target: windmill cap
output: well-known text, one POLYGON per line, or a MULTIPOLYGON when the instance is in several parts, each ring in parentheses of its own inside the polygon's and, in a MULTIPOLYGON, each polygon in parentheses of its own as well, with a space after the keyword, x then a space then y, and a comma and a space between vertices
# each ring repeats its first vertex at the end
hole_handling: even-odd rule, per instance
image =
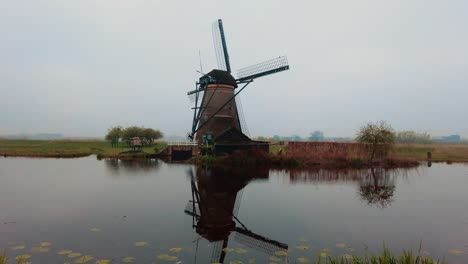
POLYGON ((233 86, 237 89, 237 84, 235 79, 231 74, 226 71, 215 69, 214 69, 200 78, 200 83, 204 83, 209 84, 213 83, 222 84, 233 86))

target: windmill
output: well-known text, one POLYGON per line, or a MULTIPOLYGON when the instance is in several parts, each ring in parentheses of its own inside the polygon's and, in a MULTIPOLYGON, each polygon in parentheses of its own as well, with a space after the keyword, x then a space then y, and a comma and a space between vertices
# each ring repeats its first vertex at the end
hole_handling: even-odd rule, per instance
POLYGON ((192 226, 200 236, 213 243, 211 258, 210 263, 224 263, 227 252, 223 249, 227 248, 230 238, 256 251, 260 251, 269 255, 273 255, 278 251, 288 251, 288 245, 253 232, 246 227, 237 216, 242 198, 243 189, 251 180, 258 179, 268 179, 268 170, 262 169, 258 169, 251 171, 221 168, 197 168, 196 177, 191 169, 188 171, 191 181, 191 189, 192 199, 188 202, 184 212, 188 215, 192 216, 192 226))
POLYGON ((242 133, 247 129, 243 120, 239 103, 236 97, 252 82, 256 79, 265 76, 284 71, 289 69, 287 58, 283 56, 260 63, 238 70, 237 75, 237 79, 232 76, 230 62, 222 20, 219 19, 213 23, 213 39, 219 69, 215 69, 203 75, 198 81, 194 90, 188 92, 187 95, 193 98, 194 104, 193 110, 194 110, 191 132, 187 133, 190 140, 196 139, 198 142, 210 140, 214 140, 225 131, 229 129, 234 129, 242 133))

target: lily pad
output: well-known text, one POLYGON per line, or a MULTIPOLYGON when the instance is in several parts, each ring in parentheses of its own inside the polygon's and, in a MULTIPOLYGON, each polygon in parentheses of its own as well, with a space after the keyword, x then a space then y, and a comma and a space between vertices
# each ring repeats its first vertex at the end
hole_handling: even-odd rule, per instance
POLYGON ((52 243, 48 242, 43 242, 39 244, 41 248, 42 247, 48 247, 52 245, 52 243))
POLYGON ((109 264, 110 262, 110 260, 104 260, 106 259, 102 260, 98 260, 94 263, 97 264, 109 264))
POLYGON ((135 242, 134 245, 138 247, 145 246, 149 243, 142 241, 140 242, 135 242))
POLYGON ((235 250, 234 248, 224 248, 223 251, 227 253, 232 252, 236 251, 235 250))
POLYGON ((71 250, 62 250, 57 253, 60 255, 68 255, 74 252, 71 250))
POLYGON ((465 253, 463 251, 455 249, 452 249, 448 251, 449 253, 457 255, 465 253))
POLYGON ((336 247, 340 248, 344 248, 347 246, 343 243, 338 243, 337 242, 336 247))
POLYGON ((243 262, 239 260, 232 260, 228 263, 231 264, 243 264, 243 262))
POLYGON ((74 258, 79 257, 83 254, 79 253, 71 253, 67 255, 69 258, 74 258))
POLYGON ((309 246, 305 245, 300 245, 296 246, 297 249, 302 250, 308 250, 311 248, 309 246))
POLYGON ((242 248, 238 248, 234 251, 236 251, 236 253, 240 254, 244 254, 248 252, 248 251, 242 248))
POLYGON ((319 256, 322 257, 327 257, 331 255, 327 252, 321 251, 323 252, 319 252, 319 256))
POLYGON ((31 250, 31 252, 41 253, 45 253, 50 251, 50 248, 46 247, 38 246, 40 247, 33 247, 31 250))
POLYGON ((279 250, 281 251, 277 251, 276 250, 275 255, 280 256, 287 256, 288 254, 288 252, 283 250, 279 250))
POLYGON ((301 257, 296 260, 300 263, 308 263, 311 261, 309 259, 304 257, 301 257))
POLYGON ((177 257, 176 256, 172 256, 167 254, 160 254, 162 255, 158 255, 158 259, 164 260, 167 261, 176 261, 177 259, 177 257))
POLYGON ((82 263, 86 263, 92 260, 93 258, 94 257, 90 255, 86 255, 84 256, 83 256, 75 260, 75 263, 81 264, 82 263))
POLYGON ((182 248, 178 247, 173 247, 175 248, 170 248, 169 251, 171 252, 175 252, 176 253, 182 251, 182 248))
POLYGON ((135 258, 133 257, 126 257, 122 259, 122 262, 127 263, 131 263, 135 261, 135 258))
POLYGON ((250 258, 248 261, 249 264, 251 264, 255 263, 256 259, 254 258, 250 258))
POLYGON ((24 254, 16 256, 16 258, 14 259, 19 260, 24 260, 28 259, 32 257, 32 255, 28 254, 24 254))
POLYGON ((20 250, 26 248, 26 246, 24 245, 18 245, 20 246, 15 246, 10 249, 14 250, 20 250))
POLYGON ((275 256, 270 256, 269 260, 272 262, 277 262, 281 261, 281 259, 275 256))
POLYGON ((348 254, 344 254, 342 257, 345 259, 350 260, 352 260, 354 257, 352 255, 348 254))

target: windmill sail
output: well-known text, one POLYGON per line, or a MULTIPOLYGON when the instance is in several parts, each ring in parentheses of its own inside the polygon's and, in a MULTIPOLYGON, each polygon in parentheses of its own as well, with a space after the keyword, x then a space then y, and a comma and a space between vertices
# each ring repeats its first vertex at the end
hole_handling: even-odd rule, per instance
POLYGON ((238 77, 237 81, 240 82, 251 80, 268 75, 287 70, 289 69, 289 65, 286 56, 280 56, 280 57, 273 59, 260 63, 238 70, 238 77))
POLYGON ((226 71, 229 73, 231 72, 230 64, 226 41, 223 26, 222 21, 223 20, 219 19, 213 23, 213 38, 215 51, 218 65, 218 69, 226 71))

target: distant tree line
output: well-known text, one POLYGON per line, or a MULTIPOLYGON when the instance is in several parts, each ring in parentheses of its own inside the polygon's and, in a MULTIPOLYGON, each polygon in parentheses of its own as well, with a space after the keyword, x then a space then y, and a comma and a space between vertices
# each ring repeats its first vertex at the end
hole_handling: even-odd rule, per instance
POLYGON ((416 132, 407 130, 408 131, 401 131, 396 134, 396 138, 395 139, 396 143, 407 144, 413 144, 411 143, 418 144, 427 144, 432 143, 432 140, 431 135, 425 132, 421 133, 416 132))
MULTIPOLYGON (((461 136, 456 134, 447 136, 437 137, 432 137, 428 132, 418 132, 411 130, 406 130, 395 132, 392 128, 393 136, 393 143, 400 144, 420 144, 443 143, 447 143, 468 144, 468 140, 461 138, 461 136)), ((276 141, 294 141, 299 142, 303 141, 322 142, 347 142, 360 141, 356 138, 346 137, 326 137, 322 131, 318 130, 312 132, 306 137, 302 137, 298 135, 286 136, 274 135, 273 137, 259 136, 255 137, 254 140, 271 142, 276 141)), ((386 122, 381 121, 374 123, 367 123, 375 130, 377 125, 378 129, 391 128, 386 122)))
POLYGON ((163 133, 161 131, 150 128, 140 127, 136 126, 132 126, 125 128, 120 126, 116 126, 108 129, 108 131, 105 137, 105 140, 110 141, 113 147, 116 147, 119 141, 124 141, 129 142, 132 138, 139 137, 142 141, 143 145, 147 144, 151 144, 155 141, 163 137, 163 133))

